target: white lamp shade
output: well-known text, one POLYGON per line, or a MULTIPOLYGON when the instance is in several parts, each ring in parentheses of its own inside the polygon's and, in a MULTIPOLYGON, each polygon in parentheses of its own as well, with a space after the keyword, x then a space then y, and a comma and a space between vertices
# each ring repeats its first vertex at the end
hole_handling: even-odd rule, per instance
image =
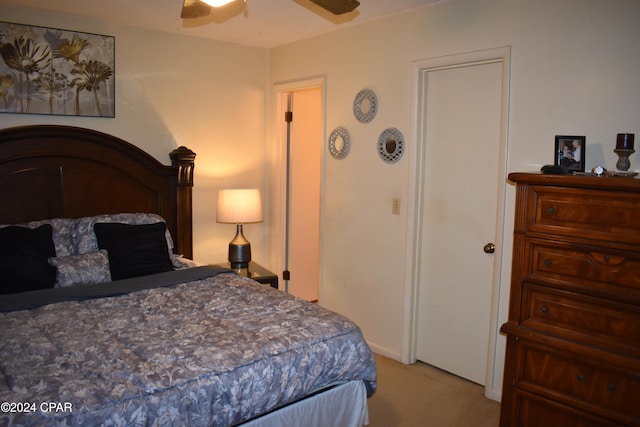
POLYGON ((201 0, 205 3, 213 7, 220 7, 232 2, 233 0, 201 0))
POLYGON ((238 224, 263 222, 260 189, 225 189, 219 190, 218 195, 217 212, 216 221, 220 223, 233 223, 238 224))

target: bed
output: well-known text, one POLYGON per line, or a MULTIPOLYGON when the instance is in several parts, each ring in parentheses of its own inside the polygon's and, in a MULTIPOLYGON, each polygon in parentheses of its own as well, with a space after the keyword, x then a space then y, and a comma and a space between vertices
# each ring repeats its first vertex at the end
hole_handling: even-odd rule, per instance
POLYGON ((165 166, 128 142, 97 131, 67 126, 37 125, 0 130, 0 184, 3 194, 0 221, 0 425, 32 426, 39 425, 276 426, 358 426, 368 423, 367 400, 376 390, 376 362, 358 327, 347 318, 258 283, 221 267, 194 265, 192 259, 192 191, 195 154, 184 146, 170 152, 171 166, 165 166))

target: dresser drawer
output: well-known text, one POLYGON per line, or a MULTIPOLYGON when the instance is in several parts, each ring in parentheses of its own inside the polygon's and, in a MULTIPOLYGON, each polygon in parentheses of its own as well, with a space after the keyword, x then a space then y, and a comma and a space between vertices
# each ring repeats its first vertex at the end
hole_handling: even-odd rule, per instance
POLYGON ((640 253, 616 251, 601 248, 568 244, 554 244, 538 239, 531 239, 527 242, 531 245, 531 276, 548 278, 569 283, 577 287, 596 290, 601 292, 622 294, 626 300, 631 296, 640 297, 640 253))
POLYGON ((566 236, 634 244, 640 244, 640 200, 636 194, 620 192, 573 188, 537 186, 530 186, 530 204, 527 217, 527 231, 547 233, 566 236))
POLYGON ((640 310, 635 306, 595 298, 525 282, 524 286, 520 321, 523 326, 540 331, 562 336, 574 341, 579 341, 594 346, 626 354, 632 354, 640 358, 640 310))
POLYGON ((622 424, 637 425, 640 421, 640 405, 635 397, 640 396, 640 372, 615 368, 596 361, 588 361, 562 353, 558 353, 523 342, 522 351, 522 368, 516 382, 517 387, 545 396, 551 396, 560 403, 612 419, 618 419, 622 424))
POLYGON ((521 427, 606 427, 619 426, 620 424, 600 418, 591 415, 550 401, 539 400, 532 396, 522 396, 517 395, 518 400, 517 405, 518 411, 515 417, 517 421, 516 426, 521 427))

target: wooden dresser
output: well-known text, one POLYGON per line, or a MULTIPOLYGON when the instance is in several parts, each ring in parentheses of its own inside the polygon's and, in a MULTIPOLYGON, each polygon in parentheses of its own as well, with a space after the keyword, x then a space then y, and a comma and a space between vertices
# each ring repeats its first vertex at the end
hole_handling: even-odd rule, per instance
POLYGON ((501 412, 501 427, 544 426, 640 426, 640 179, 611 177, 571 176, 513 173, 508 178, 517 185, 512 274, 508 322, 500 330, 508 337, 501 412))

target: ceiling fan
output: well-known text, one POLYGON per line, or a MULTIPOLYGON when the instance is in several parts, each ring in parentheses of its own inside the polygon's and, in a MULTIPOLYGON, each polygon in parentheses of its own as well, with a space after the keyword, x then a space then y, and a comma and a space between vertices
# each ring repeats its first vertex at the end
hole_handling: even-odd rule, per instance
MULTIPOLYGON (((211 7, 218 7, 229 3, 234 0, 184 0, 181 14, 181 18, 186 19, 190 19, 203 17, 209 15, 211 11, 211 7)), ((312 2, 331 13, 335 15, 341 15, 352 11, 360 5, 360 2, 356 0, 309 0, 312 2)))

